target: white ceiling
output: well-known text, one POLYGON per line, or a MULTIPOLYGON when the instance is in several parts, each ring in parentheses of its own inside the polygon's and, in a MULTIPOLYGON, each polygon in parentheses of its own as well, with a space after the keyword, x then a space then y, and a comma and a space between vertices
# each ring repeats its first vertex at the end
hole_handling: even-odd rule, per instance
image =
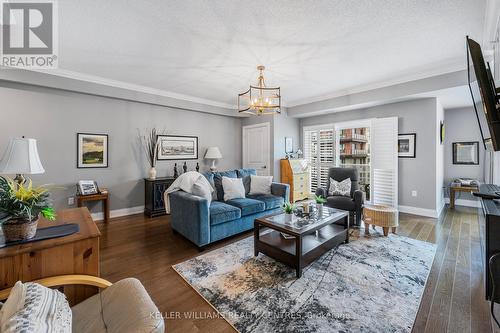
POLYGON ((329 96, 348 93, 371 87, 454 71, 465 67, 465 34, 482 41, 485 6, 485 0, 376 0, 244 1, 226 0, 208 1, 196 0, 180 1, 144 0, 65 0, 59 1, 60 67, 63 73, 74 72, 204 99, 222 105, 235 105, 237 94, 256 81, 256 66, 262 64, 267 67, 266 76, 268 85, 281 85, 284 104, 291 106, 329 96))

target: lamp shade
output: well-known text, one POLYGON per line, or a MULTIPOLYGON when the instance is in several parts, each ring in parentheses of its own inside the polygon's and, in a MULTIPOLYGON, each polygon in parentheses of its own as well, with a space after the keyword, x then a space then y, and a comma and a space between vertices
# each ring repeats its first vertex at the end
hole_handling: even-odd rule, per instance
POLYGON ((36 140, 28 138, 16 138, 10 140, 8 147, 0 161, 0 174, 40 174, 45 172, 39 157, 37 147, 36 140))
POLYGON ((221 159, 222 157, 222 156, 218 147, 209 147, 206 152, 205 157, 205 159, 221 159))

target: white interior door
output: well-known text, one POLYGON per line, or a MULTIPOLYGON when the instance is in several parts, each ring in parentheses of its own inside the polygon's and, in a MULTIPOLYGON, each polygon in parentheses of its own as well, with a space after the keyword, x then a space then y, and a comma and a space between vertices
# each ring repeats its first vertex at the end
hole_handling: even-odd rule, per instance
POLYGON ((258 175, 270 175, 270 123, 262 123, 254 125, 243 126, 242 136, 243 135, 242 141, 243 145, 243 167, 256 169, 258 175))

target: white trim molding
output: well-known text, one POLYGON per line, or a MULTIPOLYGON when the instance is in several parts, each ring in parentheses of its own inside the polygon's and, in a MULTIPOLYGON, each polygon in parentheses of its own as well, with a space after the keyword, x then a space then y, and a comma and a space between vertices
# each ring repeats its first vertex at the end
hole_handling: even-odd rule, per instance
MULTIPOLYGON (((455 199, 455 205, 458 206, 471 207, 476 208, 480 208, 481 206, 481 204, 479 200, 475 200, 459 199, 455 199)), ((445 198, 446 205, 450 203, 450 199, 449 198, 445 198)))
POLYGON ((399 205, 398 208, 400 213, 404 213, 422 216, 434 218, 438 218, 439 217, 440 211, 431 209, 427 209, 418 207, 407 206, 399 205))
MULTIPOLYGON (((110 211, 110 218, 114 218, 119 217, 131 215, 142 213, 144 212, 144 206, 135 206, 137 207, 132 207, 128 208, 113 210, 110 211)), ((96 213, 92 213, 91 216, 94 221, 103 221, 104 219, 104 214, 103 212, 100 212, 96 213)))

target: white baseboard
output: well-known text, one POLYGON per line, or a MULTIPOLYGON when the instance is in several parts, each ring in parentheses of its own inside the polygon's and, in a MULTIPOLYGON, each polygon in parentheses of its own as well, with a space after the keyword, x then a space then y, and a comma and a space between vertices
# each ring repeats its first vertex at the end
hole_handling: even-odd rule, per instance
POLYGON ((437 210, 421 208, 417 207, 407 206, 400 206, 402 205, 398 206, 399 212, 428 217, 436 218, 440 215, 440 211, 438 212, 437 210))
MULTIPOLYGON (((136 214, 144 212, 144 206, 137 206, 135 207, 113 210, 110 211, 110 218, 120 217, 125 216, 136 214)), ((104 215, 103 211, 98 213, 92 213, 91 215, 94 221, 100 221, 104 220, 104 215)))
MULTIPOLYGON (((476 208, 480 208, 481 206, 481 204, 479 200, 472 200, 460 199, 456 199, 455 201, 455 205, 458 206, 472 207, 476 208)), ((445 198, 445 202, 448 204, 450 203, 450 199, 449 198, 445 198)))

